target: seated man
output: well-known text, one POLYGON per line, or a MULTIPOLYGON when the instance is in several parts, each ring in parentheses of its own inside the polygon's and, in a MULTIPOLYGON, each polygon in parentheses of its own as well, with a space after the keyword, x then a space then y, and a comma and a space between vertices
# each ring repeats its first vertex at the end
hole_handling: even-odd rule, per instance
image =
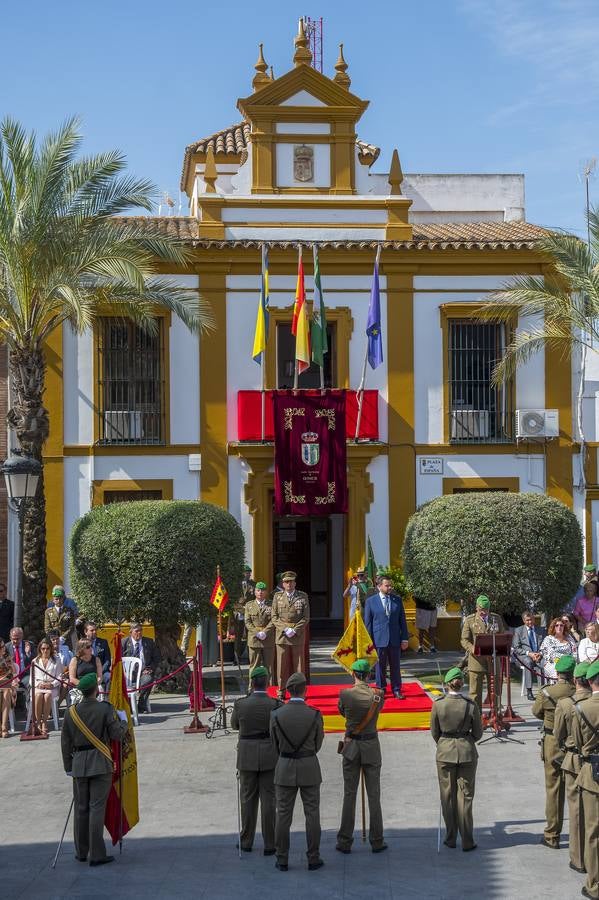
POLYGON ((24 640, 23 628, 16 626, 10 630, 10 641, 7 645, 8 653, 15 664, 19 675, 19 685, 21 689, 17 695, 17 702, 28 693, 30 681, 30 672, 28 668, 35 654, 32 642, 24 640))
POLYGON ((518 663, 522 666, 524 683, 527 693, 527 698, 532 701, 535 699, 532 689, 534 675, 540 678, 542 673, 539 664, 541 660, 540 646, 545 636, 545 629, 535 626, 534 616, 528 611, 523 611, 522 616, 523 624, 515 629, 512 642, 512 651, 518 663))
POLYGON ((53 629, 48 632, 47 636, 52 643, 54 654, 60 661, 62 668, 61 675, 65 683, 60 685, 59 698, 59 707, 66 698, 68 691, 68 678, 69 664, 74 655, 64 641, 57 629, 53 629))
POLYGON ((139 658, 141 662, 141 669, 140 690, 138 704, 138 710, 141 714, 147 711, 147 699, 151 690, 143 690, 144 686, 149 684, 155 680, 157 668, 160 662, 160 653, 154 641, 142 635, 142 624, 132 622, 129 636, 122 642, 122 655, 139 658))
POLYGON ((97 636, 97 627, 95 622, 91 621, 86 621, 84 628, 84 637, 91 644, 92 654, 99 659, 102 666, 102 689, 107 693, 109 689, 111 665, 111 653, 108 641, 97 636))

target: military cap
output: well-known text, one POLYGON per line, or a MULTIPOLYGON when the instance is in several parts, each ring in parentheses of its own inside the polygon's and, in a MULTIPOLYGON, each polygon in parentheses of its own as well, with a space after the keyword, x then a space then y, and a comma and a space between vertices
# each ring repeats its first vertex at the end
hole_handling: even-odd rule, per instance
POLYGON ((52 596, 54 597, 61 596, 65 596, 65 591, 64 587, 60 585, 57 585, 53 587, 52 592, 52 596))
POLYGON ((589 564, 585 565, 583 571, 586 572, 594 572, 595 570, 595 565, 591 563, 592 564, 589 564))
POLYGON ((262 590, 266 590, 267 586, 265 582, 261 581, 260 581, 255 584, 255 589, 262 590))
POLYGON ((281 580, 283 581, 292 580, 296 580, 298 574, 292 571, 287 571, 281 574, 281 580))
POLYGON ((257 666, 250 672, 250 678, 252 679, 260 677, 267 677, 269 673, 267 668, 263 666, 257 666))
POLYGON ((588 661, 584 661, 577 664, 575 668, 573 673, 575 678, 587 678, 587 674, 590 664, 588 661))
POLYGON ((371 664, 367 659, 363 658, 359 658, 354 661, 351 665, 352 672, 353 671, 364 673, 369 672, 371 668, 371 664))
POLYGON ((252 567, 248 564, 245 564, 243 567, 243 571, 246 572, 250 572, 252 571, 252 567))
POLYGON ((576 662, 573 656, 569 655, 564 655, 557 660, 555 668, 557 673, 563 674, 572 673, 576 666, 576 662))
POLYGON ((476 602, 476 607, 488 610, 490 607, 490 602, 489 598, 485 595, 482 594, 477 597, 476 602))
POLYGON ((91 693, 98 683, 97 676, 94 672, 86 674, 79 680, 78 687, 84 695, 91 693))
POLYGON ((299 672, 294 672, 289 678, 286 683, 286 688, 289 689, 293 687, 298 687, 306 685, 306 678, 304 674, 299 672))
POLYGON ((366 569, 363 567, 361 567, 356 570, 356 575, 366 574, 366 569))
POLYGON ((446 674, 444 678, 444 682, 445 684, 449 683, 455 679, 459 678, 463 680, 463 674, 461 669, 457 666, 449 669, 446 674))
POLYGON ((586 676, 588 680, 596 679, 599 675, 599 657, 589 665, 586 676))

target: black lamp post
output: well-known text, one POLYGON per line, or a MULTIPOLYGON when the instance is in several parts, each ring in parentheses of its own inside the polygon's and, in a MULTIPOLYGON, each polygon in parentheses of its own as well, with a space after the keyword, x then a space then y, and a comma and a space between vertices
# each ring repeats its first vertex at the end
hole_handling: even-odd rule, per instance
POLYGON ((18 515, 19 540, 18 588, 16 592, 14 615, 14 626, 22 626, 23 594, 23 525, 26 503, 35 498, 42 470, 41 464, 34 458, 25 455, 9 458, 1 464, 0 469, 4 475, 8 497, 9 506, 18 515))

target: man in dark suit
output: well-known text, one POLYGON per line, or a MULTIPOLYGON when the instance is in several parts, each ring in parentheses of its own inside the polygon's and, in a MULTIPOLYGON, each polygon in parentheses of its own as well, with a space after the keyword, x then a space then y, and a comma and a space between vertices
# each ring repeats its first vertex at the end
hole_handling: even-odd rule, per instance
POLYGON ((400 667, 401 651, 407 649, 409 636, 404 607, 400 596, 393 592, 393 584, 391 578, 385 574, 376 577, 377 592, 366 598, 364 621, 379 656, 376 668, 376 682, 378 687, 385 690, 386 686, 386 670, 389 665, 392 692, 395 698, 404 699, 401 690, 401 674, 400 667))
POLYGON ((13 626, 14 622, 14 602, 6 597, 6 585, 0 582, 0 596, 4 598, 0 602, 0 638, 7 644, 9 640, 10 630, 13 626))
POLYGON ((95 623, 91 621, 87 621, 85 625, 85 639, 90 642, 93 655, 100 659, 102 667, 102 680, 103 684, 106 689, 110 680, 111 660, 111 653, 108 641, 97 636, 97 627, 95 623))
POLYGON ((10 641, 6 646, 9 655, 16 666, 19 676, 19 684, 27 691, 29 687, 30 679, 30 673, 28 670, 25 675, 20 675, 29 665, 32 661, 35 654, 32 642, 23 640, 23 629, 17 626, 10 629, 10 641))
MULTIPOLYGON (((512 650, 516 659, 523 667, 524 684, 527 691, 527 699, 533 701, 535 698, 532 690, 533 676, 531 669, 535 669, 541 658, 540 647, 546 632, 544 628, 535 626, 534 617, 528 610, 521 615, 523 624, 515 629, 512 642, 512 650)), ((536 673, 541 674, 538 668, 536 673)))
POLYGON ((135 657, 141 659, 141 675, 138 711, 142 713, 147 711, 147 700, 150 690, 143 690, 144 686, 149 684, 155 680, 155 674, 160 662, 160 653, 155 643, 152 639, 142 636, 142 625, 138 623, 131 623, 130 636, 125 639, 122 644, 122 656, 135 657))

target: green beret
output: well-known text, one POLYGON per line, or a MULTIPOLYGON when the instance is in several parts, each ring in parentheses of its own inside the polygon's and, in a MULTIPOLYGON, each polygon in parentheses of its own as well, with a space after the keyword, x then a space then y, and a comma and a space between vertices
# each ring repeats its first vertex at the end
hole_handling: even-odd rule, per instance
POLYGON ((286 683, 286 688, 288 689, 292 687, 299 686, 297 687, 306 685, 306 678, 303 673, 295 672, 289 678, 286 683))
POLYGON ((243 571, 247 572, 251 572, 252 571, 252 567, 248 564, 245 564, 243 568, 243 571))
POLYGON ((588 680, 594 679, 599 676, 599 657, 589 665, 586 676, 588 680))
POLYGON ((557 673, 563 674, 572 673, 576 666, 576 662, 573 656, 569 655, 564 655, 557 660, 555 668, 557 673))
POLYGON ((490 602, 489 598, 485 595, 482 594, 477 597, 476 602, 476 606, 486 610, 490 609, 490 602))
POLYGON ((595 565, 593 564, 587 564, 586 566, 585 564, 583 571, 588 572, 594 572, 595 570, 595 565))
POLYGON ((95 673, 88 673, 83 676, 79 681, 78 686, 79 690, 85 695, 91 693, 98 683, 97 676, 95 673))
POLYGON ((357 672, 366 673, 371 670, 371 664, 367 659, 363 658, 359 658, 354 661, 351 666, 351 670, 357 672))
POLYGON ((255 589, 262 590, 266 590, 267 586, 265 582, 261 581, 260 581, 255 584, 255 589))
POLYGON ((250 678, 253 679, 259 677, 267 677, 269 673, 267 668, 263 666, 257 666, 250 672, 250 678))
POLYGON ((584 661, 577 664, 575 668, 573 673, 575 678, 587 678, 587 674, 590 664, 588 661, 584 661))
POLYGON ((287 571, 281 574, 281 579, 282 581, 291 580, 296 580, 298 574, 292 571, 287 571))
POLYGON ((54 597, 61 596, 65 597, 65 591, 64 587, 56 585, 52 590, 52 596, 54 597))
POLYGON ((449 683, 455 679, 459 678, 463 681, 463 674, 461 669, 456 666, 448 670, 444 678, 444 682, 445 684, 449 683))

